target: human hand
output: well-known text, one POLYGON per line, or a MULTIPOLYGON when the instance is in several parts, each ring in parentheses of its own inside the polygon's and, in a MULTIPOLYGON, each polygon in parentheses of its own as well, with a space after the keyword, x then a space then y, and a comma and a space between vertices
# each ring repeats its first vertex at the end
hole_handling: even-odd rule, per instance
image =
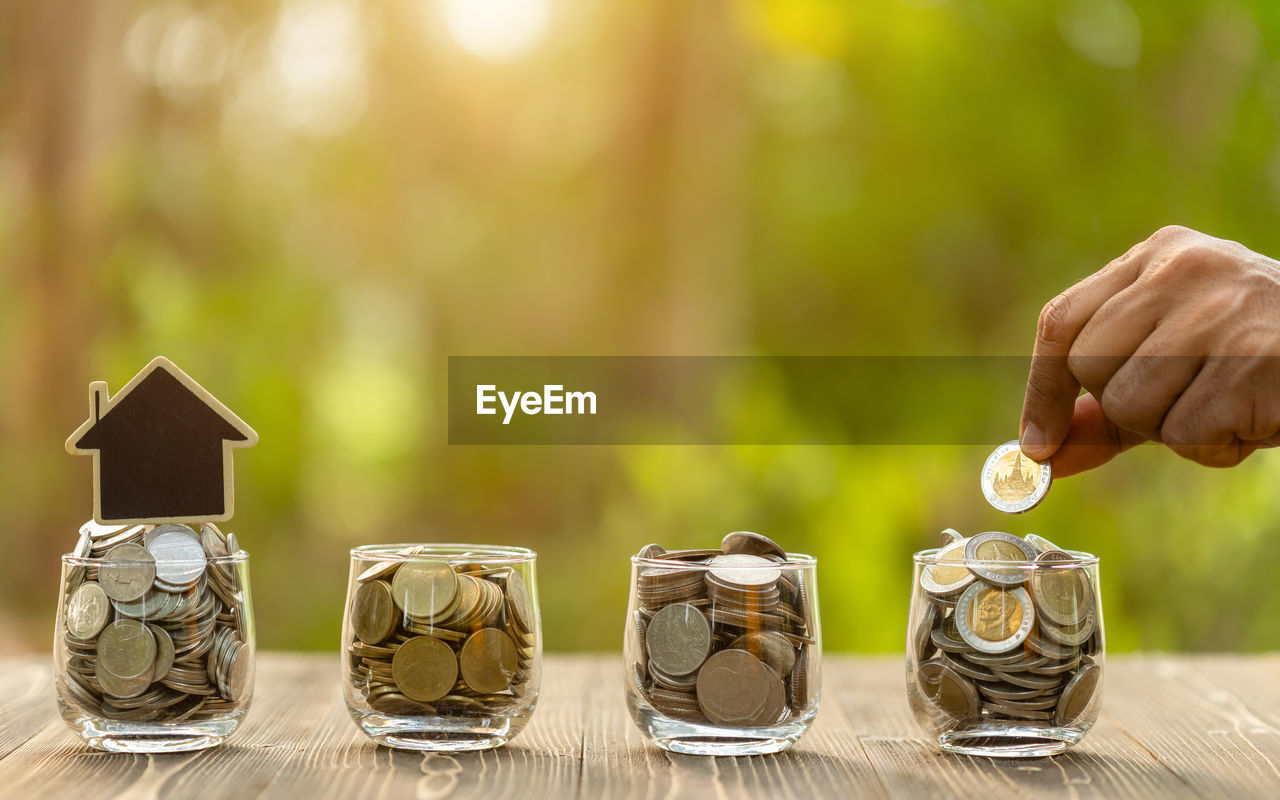
POLYGON ((1144 440, 1162 442, 1178 454, 1207 466, 1232 467, 1260 448, 1280 443, 1280 263, 1237 244, 1177 226, 1168 226, 1049 302, 1040 315, 1022 415, 1020 442, 1026 455, 1039 461, 1050 459, 1056 476, 1071 475, 1097 466, 1144 440))

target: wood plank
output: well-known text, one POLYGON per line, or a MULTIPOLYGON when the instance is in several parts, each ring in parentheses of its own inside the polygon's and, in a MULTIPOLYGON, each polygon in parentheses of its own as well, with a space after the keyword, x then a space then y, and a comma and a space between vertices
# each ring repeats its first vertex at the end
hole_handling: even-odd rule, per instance
MULTIPOLYGON (((0 762, 0 785, 16 796, 41 797, 73 797, 79 800, 116 797, 189 797, 196 786, 202 796, 245 796, 244 787, 235 792, 241 766, 252 787, 254 768, 264 766, 263 742, 273 725, 304 708, 314 693, 315 680, 303 680, 307 672, 315 672, 312 659, 287 658, 259 658, 256 694, 241 730, 223 747, 195 753, 144 755, 105 753, 88 749, 60 718, 50 719, 40 732, 0 762), (182 779, 188 770, 204 782, 194 783, 182 779), (228 774, 237 777, 232 781, 219 781, 228 774)), ((265 767, 275 770, 268 761, 265 767)))
POLYGON ((57 713, 53 689, 51 657, 4 658, 0 670, 0 760, 5 757, 48 724, 57 713))
POLYGON ((1104 717, 1078 748, 1054 759, 996 759, 956 756, 943 753, 924 736, 924 732, 915 722, 906 699, 902 659, 835 660, 832 669, 842 689, 836 700, 854 724, 854 728, 879 775, 894 797, 974 797, 976 792, 985 797, 1175 797, 1195 794, 1187 785, 1104 717))
POLYGON ((944 755, 924 737, 907 708, 900 658, 826 658, 822 709, 812 730, 789 753, 747 758, 708 758, 667 753, 646 742, 625 708, 620 656, 551 656, 546 661, 542 697, 528 729, 508 747, 483 753, 423 754, 377 747, 354 726, 341 699, 337 663, 332 655, 262 654, 254 703, 241 730, 226 746, 201 753, 143 756, 101 753, 87 749, 57 716, 47 659, 0 659, 0 784, 7 794, 85 800, 101 797, 308 797, 455 797, 714 798, 915 797, 1103 797, 1280 796, 1280 657, 1162 656, 1112 658, 1107 666, 1103 719, 1079 748, 1056 759, 995 760, 944 755))
POLYGON ((1215 682, 1188 657, 1152 656, 1123 659, 1122 668, 1109 670, 1106 689, 1108 714, 1120 728, 1201 796, 1280 796, 1280 730, 1249 711, 1239 698, 1241 694, 1257 696, 1269 680, 1274 682, 1275 670, 1265 661, 1254 663, 1242 685, 1231 688, 1215 682))
MULTIPOLYGON (((576 688, 591 679, 591 659, 559 658, 544 673, 542 692, 530 724, 511 744, 498 750, 466 753, 422 753, 378 747, 356 727, 339 698, 329 703, 323 720, 308 743, 307 751, 267 788, 270 795, 315 798, 368 798, 565 797, 574 795, 578 782, 581 742, 576 688)), ((337 692, 336 667, 330 686, 337 692)))
POLYGON ((821 713, 814 729, 790 751, 770 756, 710 758, 669 753, 651 744, 631 719, 623 700, 624 672, 620 656, 601 657, 602 671, 612 677, 598 682, 586 696, 582 790, 579 796, 592 798, 737 797, 804 798, 857 795, 875 798, 885 793, 864 754, 843 736, 849 727, 841 714, 821 713))

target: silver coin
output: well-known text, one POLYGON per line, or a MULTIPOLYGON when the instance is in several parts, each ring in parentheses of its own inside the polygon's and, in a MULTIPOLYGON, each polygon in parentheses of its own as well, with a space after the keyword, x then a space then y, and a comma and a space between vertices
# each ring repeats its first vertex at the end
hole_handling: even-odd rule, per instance
POLYGON ((966 540, 964 552, 967 566, 979 578, 988 583, 1005 587, 1017 586, 1025 582, 1029 568, 1027 564, 1036 560, 1036 552, 1020 537, 1001 532, 983 532, 966 540))
POLYGON ((644 559, 654 559, 661 558, 667 551, 655 542, 647 545, 638 552, 637 557, 644 559))
POLYGON ((983 495, 991 506, 1005 513, 1021 513, 1029 510, 1041 502, 1049 490, 1052 480, 1052 471, 1048 462, 1036 462, 1022 454, 1018 440, 1013 440, 997 447, 987 459, 981 471, 980 482, 983 495))
POLYGON ((1028 592, 1022 587, 1006 589, 975 582, 961 595, 953 615, 959 637, 975 650, 984 653, 1006 653, 1026 641, 1035 623, 1035 612, 1028 592))
POLYGON ((706 617, 697 607, 684 603, 676 603, 666 606, 658 611, 648 626, 645 637, 646 649, 651 663, 662 672, 674 677, 685 676, 698 670, 709 655, 712 647, 712 633, 711 626, 706 617))
POLYGON ((157 652, 154 667, 153 681, 159 681, 165 678, 174 662, 175 651, 172 639, 166 630, 158 625, 146 625, 155 638, 157 646, 157 652))
POLYGON ((183 588, 193 586, 204 573, 207 566, 207 559, 203 548, 197 538, 187 533, 170 530, 155 536, 148 537, 146 548, 155 561, 155 579, 172 587, 183 588))
POLYGON ((962 541, 965 537, 953 529, 947 528, 940 532, 941 542, 944 546, 952 543, 962 541))
POLYGON ((193 529, 185 525, 179 524, 169 523, 158 525, 146 532, 144 539, 144 544, 148 544, 156 537, 171 533, 179 533, 198 540, 200 536, 193 529))
POLYGON ((69 633, 78 639, 87 640, 96 637, 107 624, 110 614, 110 601, 100 585, 94 581, 83 584, 73 593, 68 602, 66 612, 66 626, 69 633))
POLYGON ((156 566, 150 553, 140 545, 133 543, 119 544, 110 550, 99 568, 99 581, 105 593, 113 600, 128 602, 142 598, 151 587, 156 577, 156 566))
POLYGON ((756 588, 769 586, 779 579, 781 572, 770 560, 759 556, 744 554, 729 554, 712 557, 707 563, 710 575, 730 586, 756 588))
POLYGON ((154 665, 157 649, 155 638, 147 627, 136 620, 122 619, 109 624, 98 637, 98 647, 99 667, 108 671, 114 676, 125 680, 136 678, 149 672, 154 665))
POLYGON ((746 554, 758 556, 775 556, 784 560, 787 556, 785 550, 772 540, 760 534, 748 531, 738 531, 727 534, 722 541, 722 549, 725 554, 746 554))

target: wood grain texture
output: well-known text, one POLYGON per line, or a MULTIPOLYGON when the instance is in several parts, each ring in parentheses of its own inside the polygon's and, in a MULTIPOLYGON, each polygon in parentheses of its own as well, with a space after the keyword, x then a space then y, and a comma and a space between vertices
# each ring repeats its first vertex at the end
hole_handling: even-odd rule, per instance
POLYGON ((629 800, 840 797, 895 798, 938 797, 1025 798, 1280 797, 1280 656, 1143 656, 1111 659, 1106 667, 1104 712, 1094 732, 1073 752, 1053 759, 997 760, 944 755, 922 736, 908 710, 900 658, 825 658, 821 712, 812 730, 788 753, 747 758, 709 758, 669 754, 647 743, 630 719, 623 698, 621 662, 617 656, 549 656, 538 707, 529 728, 509 746, 490 752, 428 755, 377 747, 352 724, 341 698, 335 655, 264 654, 259 658, 255 700, 243 726, 226 746, 201 753, 149 756, 98 753, 82 745, 56 713, 48 660, 20 658, 0 660, 0 796, 54 798, 343 798, 625 798, 629 800))

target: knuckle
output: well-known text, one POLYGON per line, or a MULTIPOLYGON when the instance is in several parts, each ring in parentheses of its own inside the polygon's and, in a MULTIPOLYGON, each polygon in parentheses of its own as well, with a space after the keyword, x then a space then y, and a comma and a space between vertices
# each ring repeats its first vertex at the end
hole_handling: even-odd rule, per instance
POLYGON ((1132 431, 1150 430, 1155 427, 1150 410, 1135 391, 1132 384, 1113 381, 1104 391, 1099 402, 1105 416, 1121 428, 1132 431))
POLYGON ((1064 292, 1056 296, 1043 307, 1039 316, 1037 328, 1038 336, 1041 340, 1047 343, 1060 345, 1066 343, 1070 336, 1068 329, 1068 321, 1071 309, 1071 300, 1069 294, 1064 292))
POLYGON ((1163 226, 1155 231, 1148 237, 1147 241, 1156 244, 1161 244, 1184 237, 1195 232, 1191 229, 1181 225, 1173 224, 1163 226))

